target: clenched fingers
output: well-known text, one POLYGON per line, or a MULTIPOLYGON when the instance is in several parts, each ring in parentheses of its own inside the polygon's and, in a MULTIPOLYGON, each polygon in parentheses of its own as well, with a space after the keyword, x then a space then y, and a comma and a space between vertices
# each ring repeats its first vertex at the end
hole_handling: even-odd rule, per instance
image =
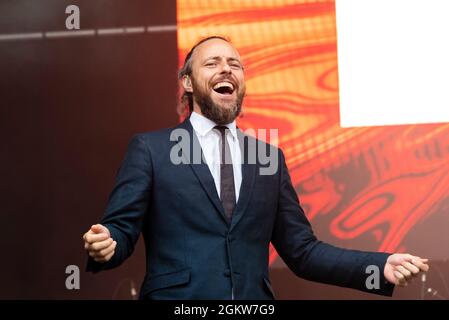
POLYGON ((93 257, 93 260, 97 262, 104 263, 108 262, 111 258, 114 255, 115 251, 110 252, 107 256, 103 257, 93 257))
POLYGON ((92 258, 96 261, 99 262, 104 263, 110 260, 113 255, 114 255, 115 251, 113 251, 106 256, 107 257, 101 258, 92 258))
POLYGON ((415 276, 419 274, 420 270, 418 267, 409 262, 406 261, 402 263, 402 266, 406 269, 412 273, 412 276, 415 276))
POLYGON ((100 260, 105 259, 109 260, 108 257, 109 256, 113 256, 111 255, 115 252, 116 244, 117 244, 116 241, 114 241, 107 247, 97 251, 92 251, 94 250, 89 251, 89 255, 97 261, 100 260))
POLYGON ((93 251, 99 251, 108 247, 112 244, 114 240, 111 238, 109 238, 103 241, 93 243, 88 245, 87 249, 93 251))
POLYGON ((402 286, 406 286, 407 284, 407 282, 405 276, 400 272, 396 270, 393 271, 395 277, 397 281, 397 285, 402 286))
POLYGON ((395 267, 395 271, 401 273, 401 274, 405 279, 405 281, 407 281, 411 280, 412 276, 412 272, 407 269, 403 266, 401 265, 399 265, 395 267))
POLYGON ((421 271, 427 272, 429 269, 429 265, 427 264, 428 260, 429 259, 414 258, 411 262, 414 266, 418 267, 421 271))
POLYGON ((85 233, 83 237, 85 242, 89 243, 90 244, 108 239, 109 237, 110 236, 106 233, 102 233, 96 234, 91 231, 90 231, 86 233, 85 233))

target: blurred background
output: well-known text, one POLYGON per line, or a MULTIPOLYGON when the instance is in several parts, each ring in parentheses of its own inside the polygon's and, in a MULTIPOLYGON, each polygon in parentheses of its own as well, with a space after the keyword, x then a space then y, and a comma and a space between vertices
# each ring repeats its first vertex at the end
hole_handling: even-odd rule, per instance
MULTIPOLYGON (((339 67, 335 1, 324 0, 278 1, 258 0, 230 1, 180 0, 157 1, 91 0, 77 1, 55 0, 0 0, 0 128, 3 142, 0 147, 1 236, 0 299, 135 299, 145 271, 144 249, 140 239, 133 256, 117 269, 93 275, 83 271, 87 258, 82 245, 82 234, 101 218, 129 139, 136 133, 172 126, 179 122, 177 71, 190 47, 202 37, 210 35, 227 35, 239 50, 246 68, 247 93, 243 115, 237 121, 241 128, 279 129, 279 145, 284 150, 293 181, 305 211, 319 239, 339 246, 363 250, 414 253, 431 259, 431 270, 425 279, 417 279, 408 288, 396 290, 393 299, 449 299, 449 123, 363 126, 343 128, 340 124, 339 67), (68 290, 65 285, 67 265, 76 265, 81 269, 79 290, 68 290), (66 7, 75 5, 79 8, 80 30, 68 30, 66 7)), ((272 248, 270 252, 271 278, 278 299, 383 299, 352 290, 313 283, 294 277, 272 248)), ((380 62, 367 60, 367 64, 380 62)))

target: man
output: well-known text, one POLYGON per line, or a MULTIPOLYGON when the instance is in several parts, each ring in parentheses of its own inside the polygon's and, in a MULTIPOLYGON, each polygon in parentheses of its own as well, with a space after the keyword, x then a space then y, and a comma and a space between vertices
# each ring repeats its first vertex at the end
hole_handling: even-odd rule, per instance
POLYGON ((311 280, 391 296, 395 285, 404 285, 419 273, 428 270, 427 260, 407 254, 391 254, 350 250, 334 247, 317 240, 301 207, 291 182, 282 151, 245 135, 236 127, 235 120, 240 112, 245 90, 244 71, 239 54, 229 41, 220 37, 209 37, 196 44, 187 56, 180 74, 181 83, 185 91, 184 100, 188 102, 191 116, 175 128, 136 135, 130 142, 126 156, 118 173, 115 188, 111 194, 107 210, 100 224, 93 225, 84 235, 85 249, 89 252, 88 270, 95 272, 116 267, 129 257, 140 234, 144 236, 147 258, 146 274, 139 297, 153 299, 274 299, 268 275, 269 243, 273 244, 280 256, 297 276, 311 280), (261 149, 268 150, 279 164, 271 174, 263 174, 264 164, 256 157, 251 157, 261 149), (381 279, 377 288, 367 287, 368 266, 378 267, 381 279), (200 150, 200 161, 194 160, 200 150))

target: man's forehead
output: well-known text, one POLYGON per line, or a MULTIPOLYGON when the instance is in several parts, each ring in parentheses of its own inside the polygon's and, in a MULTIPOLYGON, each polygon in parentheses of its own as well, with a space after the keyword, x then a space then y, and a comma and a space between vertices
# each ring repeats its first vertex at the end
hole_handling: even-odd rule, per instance
POLYGON ((212 39, 202 43, 195 49, 193 58, 194 60, 199 59, 201 60, 214 57, 233 58, 240 60, 240 55, 232 44, 224 40, 220 39, 212 39))

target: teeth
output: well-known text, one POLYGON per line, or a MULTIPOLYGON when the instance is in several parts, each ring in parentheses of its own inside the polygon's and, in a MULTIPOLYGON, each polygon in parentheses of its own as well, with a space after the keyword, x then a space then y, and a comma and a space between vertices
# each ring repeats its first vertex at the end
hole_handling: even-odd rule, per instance
POLYGON ((223 87, 228 87, 232 89, 230 90, 234 90, 234 88, 232 84, 228 82, 220 82, 216 84, 213 88, 213 89, 217 89, 223 87))

